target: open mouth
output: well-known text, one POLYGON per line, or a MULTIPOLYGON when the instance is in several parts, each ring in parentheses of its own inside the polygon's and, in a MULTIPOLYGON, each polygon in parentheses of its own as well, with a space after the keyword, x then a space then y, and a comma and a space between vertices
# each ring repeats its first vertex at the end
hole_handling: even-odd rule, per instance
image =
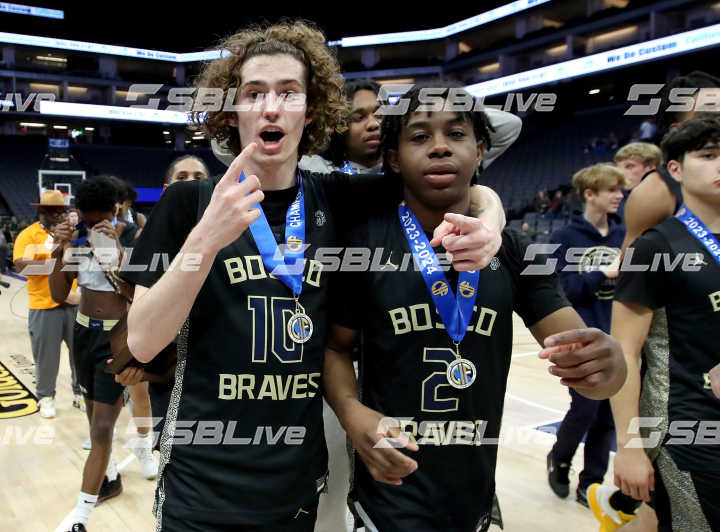
POLYGON ((260 137, 265 147, 270 147, 277 146, 285 135, 281 130, 277 129, 268 129, 261 132, 260 137))

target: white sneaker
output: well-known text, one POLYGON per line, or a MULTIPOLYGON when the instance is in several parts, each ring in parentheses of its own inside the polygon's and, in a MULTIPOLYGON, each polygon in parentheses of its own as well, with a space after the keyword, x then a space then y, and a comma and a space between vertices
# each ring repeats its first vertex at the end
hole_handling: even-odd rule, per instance
POLYGON ((41 418, 54 418, 56 415, 56 410, 54 406, 54 399, 50 397, 43 397, 38 403, 41 418))
MULTIPOLYGON (((86 450, 90 450, 92 448, 92 444, 91 439, 89 436, 82 444, 82 448, 86 450)), ((116 427, 115 429, 114 427, 113 436, 113 441, 116 441, 118 436, 116 427)))
POLYGON ((153 479, 157 477, 159 465, 157 458, 154 455, 152 449, 152 433, 146 437, 139 437, 135 439, 135 444, 132 449, 140 464, 142 474, 147 479, 153 479))

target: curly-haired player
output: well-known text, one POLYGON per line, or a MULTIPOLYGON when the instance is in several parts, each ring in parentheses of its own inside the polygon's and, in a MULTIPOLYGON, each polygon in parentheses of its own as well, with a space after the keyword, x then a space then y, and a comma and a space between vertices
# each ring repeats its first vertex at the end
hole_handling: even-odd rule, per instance
MULTIPOLYGON (((329 273, 315 253, 336 246, 339 228, 352 221, 353 210, 392 195, 393 188, 382 178, 349 179, 348 175, 300 173, 297 168, 299 156, 324 149, 331 131, 341 129, 346 107, 337 60, 326 46, 323 34, 305 22, 287 22, 273 26, 243 30, 222 42, 227 55, 206 66, 197 83, 199 88, 220 88, 236 107, 235 111, 208 111, 203 123, 208 137, 225 145, 237 157, 221 179, 178 183, 165 190, 136 246, 131 261, 133 266, 153 264, 153 254, 166 253, 174 260, 168 271, 124 271, 123 276, 137 285, 129 316, 128 345, 138 360, 149 361, 180 332, 176 377, 161 443, 161 470, 156 499, 157 530, 196 530, 311 531, 314 527, 319 495, 326 483, 327 451, 323 435, 321 375, 329 305, 329 273)), ((483 248, 493 234, 479 226, 471 256, 488 258, 483 248)))

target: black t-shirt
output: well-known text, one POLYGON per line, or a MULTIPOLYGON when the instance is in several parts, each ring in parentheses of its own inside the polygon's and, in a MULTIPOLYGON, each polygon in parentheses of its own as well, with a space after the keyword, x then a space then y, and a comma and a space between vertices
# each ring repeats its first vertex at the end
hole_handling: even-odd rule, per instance
MULTIPOLYGON (((341 217, 352 212, 353 205, 362 206, 364 192, 374 198, 379 189, 387 192, 381 178, 367 177, 351 180, 342 173, 325 175, 304 173, 306 228, 306 262, 300 302, 316 327, 310 340, 304 344, 293 344, 286 332, 287 319, 296 310, 291 290, 279 280, 268 276, 250 230, 218 253, 210 272, 195 301, 178 345, 178 365, 162 443, 161 473, 156 496, 156 510, 178 518, 220 523, 265 523, 295 512, 315 497, 324 484, 327 468, 327 457, 322 420, 321 372, 323 368, 329 304, 328 274, 314 257, 317 249, 337 246, 336 232, 343 223, 341 217)), ((152 271, 124 271, 122 275, 127 281, 150 287, 163 275, 163 262, 171 262, 196 224, 201 187, 210 187, 201 181, 177 183, 169 187, 152 213, 130 258, 130 266, 160 264, 152 271)), ((284 241, 285 213, 298 192, 297 188, 267 193, 262 204, 277 239, 284 241)))
MULTIPOLYGON (((341 287, 333 290, 333 319, 342 326, 362 330, 364 340, 360 371, 363 403, 387 416, 413 419, 404 428, 415 435, 420 447, 419 453, 407 453, 419 462, 419 469, 404 479, 401 487, 374 482, 361 460, 356 460, 355 487, 358 501, 380 531, 408 530, 408 524, 421 522, 425 531, 474 530, 490 512, 493 494, 497 444, 483 441, 498 437, 512 349, 512 314, 515 309, 529 326, 569 303, 562 294, 555 276, 519 275, 527 265, 523 259, 529 241, 510 229, 503 232, 503 245, 497 258, 481 272, 475 308, 468 331, 459 348, 461 356, 471 360, 477 368, 477 381, 463 391, 450 387, 446 379, 447 364, 455 359, 453 342, 445 331, 422 276, 414 267, 414 263, 395 207, 355 228, 351 236, 353 246, 369 246, 377 266, 368 271, 338 274, 334 280, 341 287)), ((451 285, 457 285, 458 274, 452 270, 445 273, 451 285)))
POLYGON ((671 217, 644 234, 633 245, 632 265, 651 267, 644 271, 623 271, 616 286, 615 297, 618 301, 640 305, 653 309, 665 308, 667 318, 667 336, 669 340, 669 378, 670 386, 667 409, 670 428, 664 444, 681 470, 700 471, 720 471, 720 447, 717 443, 717 436, 720 425, 720 402, 712 392, 707 374, 720 360, 720 267, 700 242, 688 232, 683 223, 671 217))

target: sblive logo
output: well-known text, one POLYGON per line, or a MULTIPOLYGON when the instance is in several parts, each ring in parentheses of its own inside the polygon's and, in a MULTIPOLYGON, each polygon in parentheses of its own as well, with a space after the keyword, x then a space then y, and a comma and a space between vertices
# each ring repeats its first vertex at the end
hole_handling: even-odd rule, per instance
MULTIPOLYGON (((557 100, 557 95, 553 93, 533 93, 526 96, 521 93, 506 93, 504 105, 492 105, 484 103, 484 97, 474 97, 463 88, 423 87, 418 92, 419 107, 414 112, 480 112, 488 108, 510 112, 514 111, 524 113, 532 109, 537 112, 548 112, 553 111, 557 100)), ((382 104, 375 113, 379 116, 402 115, 408 114, 410 99, 401 97, 393 104, 382 104)), ((404 94, 413 88, 414 84, 383 84, 378 94, 378 100, 382 102, 388 102, 392 101, 391 95, 404 94)))
POLYGON ((647 104, 634 104, 624 114, 631 116, 654 116, 666 112, 720 112, 720 88, 703 88, 677 87, 670 90, 668 94, 668 107, 660 109, 661 99, 658 95, 663 88, 664 84, 634 84, 630 89, 628 96, 628 102, 638 102, 642 97, 653 96, 647 104))
MULTIPOLYGON (((675 420, 669 424, 666 439, 663 445, 720 445, 720 420, 675 420)), ((662 433, 659 429, 664 418, 657 417, 640 417, 631 419, 628 430, 631 433, 638 433, 640 428, 655 429, 646 438, 634 438, 628 441, 625 448, 655 448, 661 443, 662 433)))
POLYGON ((42 101, 49 101, 53 102, 57 99, 54 93, 29 93, 26 99, 22 93, 6 93, 4 97, 0 92, 0 111, 6 112, 11 109, 18 112, 26 112, 34 100, 33 110, 36 112, 40 112, 40 106, 42 101))

